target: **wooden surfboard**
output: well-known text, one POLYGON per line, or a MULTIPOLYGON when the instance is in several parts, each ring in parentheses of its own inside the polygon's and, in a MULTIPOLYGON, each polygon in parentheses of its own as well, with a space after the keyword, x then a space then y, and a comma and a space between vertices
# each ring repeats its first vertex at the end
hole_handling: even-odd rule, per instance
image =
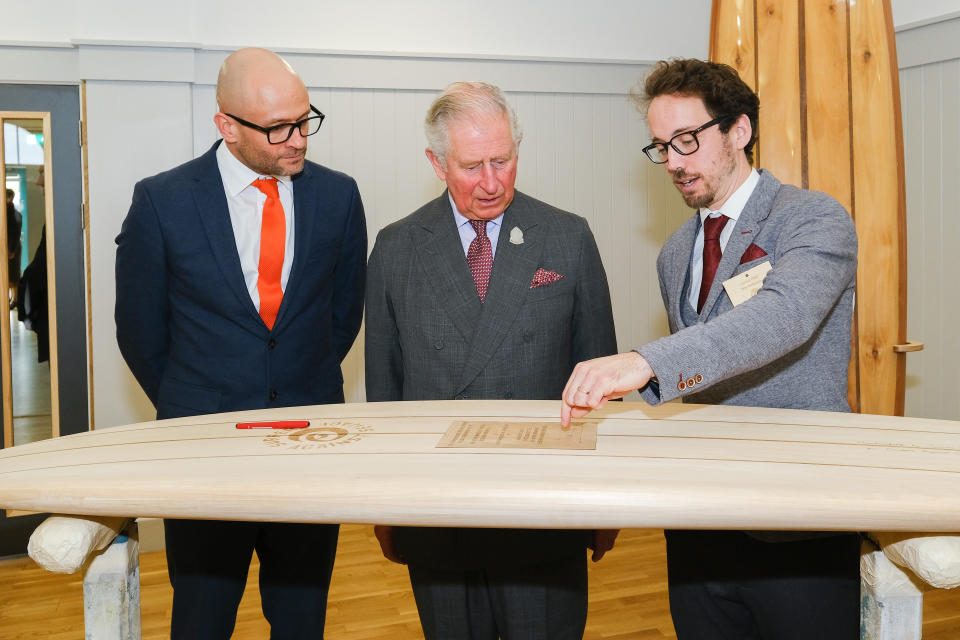
POLYGON ((0 453, 0 507, 70 514, 313 522, 576 528, 608 527, 948 531, 960 530, 960 422, 791 410, 670 404, 656 409, 641 403, 615 403, 585 419, 598 429, 596 450, 459 449, 436 446, 453 421, 558 421, 558 401, 442 401, 331 405, 194 417, 111 428, 6 449, 0 453), (237 421, 306 419, 311 425, 303 430, 240 430, 237 421))
POLYGON ((889 0, 801 0, 797 3, 774 0, 713 0, 710 58, 733 66, 761 98, 759 136, 756 152, 757 166, 767 168, 783 182, 826 192, 838 200, 854 217, 860 242, 855 321, 848 396, 852 410, 879 414, 904 415, 905 353, 921 349, 922 343, 906 341, 906 215, 901 116, 896 48, 889 0))

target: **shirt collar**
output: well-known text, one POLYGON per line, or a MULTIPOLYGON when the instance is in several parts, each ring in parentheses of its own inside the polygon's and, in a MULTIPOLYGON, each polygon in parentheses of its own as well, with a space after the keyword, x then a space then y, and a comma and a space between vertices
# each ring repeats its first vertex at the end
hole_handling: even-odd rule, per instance
POLYGON ((282 184, 288 189, 292 187, 292 181, 291 176, 269 176, 260 174, 254 171, 241 162, 227 147, 226 143, 221 142, 216 153, 217 160, 226 193, 230 196, 237 196, 255 180, 259 178, 273 177, 277 179, 278 185, 282 184))
POLYGON ((752 169, 744 183, 736 190, 718 210, 712 211, 706 208, 701 208, 699 212, 701 224, 709 216, 715 213, 721 213, 734 221, 738 219, 759 181, 760 176, 756 169, 752 169))
MULTIPOLYGON (((469 223, 470 219, 467 218, 460 213, 451 195, 448 191, 448 197, 455 219, 457 228, 469 223)), ((502 225, 503 212, 495 218, 487 220, 487 222, 492 223, 496 226, 502 225)))

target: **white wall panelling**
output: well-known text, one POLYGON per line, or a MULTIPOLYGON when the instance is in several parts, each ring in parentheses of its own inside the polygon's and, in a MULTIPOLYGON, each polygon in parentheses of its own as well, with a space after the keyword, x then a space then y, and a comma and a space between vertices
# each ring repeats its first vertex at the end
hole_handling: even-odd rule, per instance
MULTIPOLYGON (((458 54, 653 60, 662 58, 707 55, 711 0, 605 0, 596 4, 573 0, 555 0, 548 4, 510 0, 487 0, 481 7, 469 0, 409 0, 400 3, 387 0, 354 0, 348 3, 319 0, 298 6, 295 18, 273 21, 257 0, 170 0, 160 3, 124 0, 45 0, 42 4, 23 2, 4 3, 4 19, 0 24, 0 41, 54 42, 63 44, 80 40, 199 43, 206 47, 248 45, 282 48, 411 53, 434 51, 458 54)), ((960 13, 957 0, 892 0, 893 22, 899 28, 924 24, 960 13)))
POLYGON ((960 3, 956 0, 924 0, 920 2, 913 0, 891 0, 892 18, 896 29, 909 28, 939 22, 947 18, 960 16, 960 3))
POLYGON ((114 241, 131 200, 134 185, 137 180, 169 168, 192 157, 192 118, 190 85, 183 83, 148 83, 105 81, 89 81, 87 85, 87 118, 90 197, 90 261, 91 275, 94 413, 97 426, 109 426, 154 418, 155 414, 149 402, 123 361, 116 343, 114 318, 115 286, 114 282, 115 246, 114 241))
POLYGON ((960 42, 956 37, 960 30, 960 17, 926 24, 922 26, 904 29, 897 32, 896 37, 899 69, 904 69, 916 66, 952 59, 960 58, 960 42))
POLYGON ((0 83, 47 83, 70 84, 76 83, 81 79, 78 68, 78 53, 76 48, 68 45, 34 46, 22 46, 6 45, 0 42, 0 83))
POLYGON ((957 214, 957 189, 960 179, 960 51, 944 45, 960 41, 960 20, 952 19, 897 33, 904 139, 904 156, 906 180, 908 260, 908 337, 926 343, 922 352, 907 354, 906 415, 960 420, 960 377, 956 364, 960 357, 960 333, 954 320, 960 313, 960 218, 957 214))
POLYGON ((567 57, 644 60, 687 55, 706 56, 711 5, 710 0, 604 0, 600 3, 586 3, 579 0, 554 0, 548 4, 510 0, 486 0, 481 6, 470 0, 411 0, 396 2, 387 0, 317 1, 298 4, 294 14, 286 15, 257 0, 170 0, 160 3, 124 0, 46 0, 42 3, 6 2, 0 27, 0 40, 70 42, 80 40, 119 41, 148 43, 197 42, 207 48, 257 45, 272 48, 411 53, 437 51, 452 54, 567 57), (664 25, 682 25, 683 38, 678 36, 664 25))
MULTIPOLYGON (((484 79, 504 85, 517 108, 526 134, 521 146, 518 189, 586 217, 595 233, 608 272, 621 349, 627 349, 667 332, 654 269, 655 258, 663 239, 689 215, 663 171, 646 160, 639 151, 649 138, 643 121, 626 94, 646 68, 644 64, 545 60, 485 60, 470 58, 390 57, 301 52, 287 56, 308 82, 312 102, 328 116, 320 133, 310 140, 309 159, 348 173, 358 181, 366 208, 371 247, 379 228, 409 213, 443 190, 424 155, 423 116, 435 93, 449 81, 460 78, 484 79), (340 64, 352 66, 354 75, 341 73, 340 64)), ((127 210, 135 182, 205 152, 217 137, 213 124, 216 70, 227 52, 188 48, 79 44, 73 51, 75 69, 87 77, 87 97, 91 215, 91 254, 95 414, 98 428, 153 418, 152 409, 118 354, 113 319, 115 238, 127 210)), ((362 335, 344 364, 346 396, 353 401, 363 400, 362 335)), ((0 62, 13 51, 27 56, 30 47, 0 47, 0 62)))
MULTIPOLYGON (((202 153, 213 141, 214 84, 219 63, 236 44, 278 47, 306 79, 314 103, 330 117, 310 145, 310 158, 355 176, 365 199, 371 243, 378 229, 439 193, 441 188, 423 155, 422 117, 434 92, 455 79, 483 79, 502 85, 517 105, 525 128, 518 183, 525 192, 588 217, 598 240, 611 285, 620 346, 625 349, 667 332, 653 266, 658 246, 689 215, 662 171, 641 157, 639 150, 648 139, 645 126, 624 94, 645 68, 641 61, 677 56, 706 56, 710 1, 612 0, 602 8, 568 0, 553 3, 549 9, 496 0, 478 20, 495 20, 497 28, 457 28, 473 14, 473 4, 458 1, 421 7, 371 0, 348 4, 312 3, 298 21, 285 21, 282 32, 270 33, 252 0, 195 3, 177 0, 149 7, 117 0, 51 0, 40 14, 28 5, 10 5, 0 28, 0 82, 88 83, 88 105, 94 382, 97 425, 106 426, 150 418, 152 411, 117 353, 112 315, 114 242, 136 181, 202 153), (673 37, 675 24, 684 24, 684 38, 673 37)), ((960 240, 950 206, 957 176, 957 130, 960 27, 949 2, 923 3, 923 11, 893 0, 901 69, 907 169, 910 288, 909 336, 927 342, 927 351, 908 356, 907 414, 960 419, 954 362, 960 359, 959 333, 944 320, 954 316, 960 240)), ((362 398, 362 355, 356 347, 345 365, 348 398, 362 398)))

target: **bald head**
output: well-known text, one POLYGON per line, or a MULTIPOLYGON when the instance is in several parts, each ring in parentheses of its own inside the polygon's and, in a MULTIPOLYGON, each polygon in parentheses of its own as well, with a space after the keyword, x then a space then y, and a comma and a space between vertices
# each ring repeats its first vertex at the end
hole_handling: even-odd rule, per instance
POLYGON ((217 99, 220 111, 214 116, 214 120, 227 148, 244 164, 262 175, 292 175, 302 170, 306 149, 306 138, 294 132, 285 143, 271 144, 263 130, 283 124, 297 123, 311 115, 309 96, 302 79, 283 58, 268 50, 259 48, 246 48, 229 55, 220 68, 217 86, 217 99))
POLYGON ((282 57, 268 50, 259 48, 246 48, 237 51, 229 56, 222 65, 219 72, 217 86, 217 100, 221 110, 227 112, 236 112, 247 106, 253 106, 266 101, 293 100, 299 99, 306 94, 306 89, 300 77, 282 57))

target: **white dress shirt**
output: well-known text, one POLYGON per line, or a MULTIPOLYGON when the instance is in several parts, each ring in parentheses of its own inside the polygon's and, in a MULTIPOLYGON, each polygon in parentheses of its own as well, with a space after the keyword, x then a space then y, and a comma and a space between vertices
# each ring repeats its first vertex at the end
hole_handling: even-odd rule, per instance
MULTIPOLYGON (((467 255, 470 244, 477 235, 469 222, 471 221, 460 213, 452 197, 448 194, 449 198, 461 240, 465 256, 467 255)), ((502 221, 503 213, 494 218, 489 220, 485 228, 487 237, 490 241, 491 245, 492 256, 495 256, 502 221)))
POLYGON ((720 237, 721 252, 724 250, 738 219, 759 181, 759 174, 755 169, 751 169, 749 176, 744 182, 727 200, 716 212, 702 207, 699 212, 701 224, 696 237, 690 265, 690 285, 689 300, 692 307, 697 310, 702 279, 703 267, 704 230, 703 223, 707 217, 716 217, 722 214, 730 218, 722 230, 720 237))
POLYGON ((277 178, 278 192, 284 212, 286 232, 283 263, 281 277, 281 289, 285 291, 293 260, 294 248, 294 209, 293 184, 290 176, 266 176, 257 173, 245 165, 230 152, 225 143, 221 143, 216 152, 217 161, 227 201, 230 218, 245 283, 247 290, 255 307, 259 312, 260 302, 259 293, 257 288, 261 233, 262 213, 267 196, 251 184, 257 178, 277 178))

